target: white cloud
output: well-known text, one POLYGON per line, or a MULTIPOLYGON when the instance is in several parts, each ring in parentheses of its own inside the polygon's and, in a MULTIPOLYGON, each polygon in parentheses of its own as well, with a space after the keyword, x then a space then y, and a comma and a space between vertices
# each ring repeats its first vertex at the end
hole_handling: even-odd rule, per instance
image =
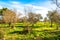
POLYGON ((18 14, 19 12, 23 14, 24 15, 25 15, 24 12, 24 8, 25 6, 28 10, 28 8, 34 12, 42 14, 43 17, 46 17, 46 13, 47 14, 50 9, 51 11, 51 7, 53 9, 57 8, 55 6, 57 5, 54 5, 52 6, 49 1, 47 2, 42 3, 42 6, 35 5, 29 4, 23 4, 19 2, 11 1, 9 3, 1 2, 2 7, 1 5, 0 7, 1 9, 4 5, 5 8, 6 5, 7 8, 14 9, 14 8, 17 9, 18 14))
POLYGON ((1 4, 0 6, 0 10, 2 8, 1 4))

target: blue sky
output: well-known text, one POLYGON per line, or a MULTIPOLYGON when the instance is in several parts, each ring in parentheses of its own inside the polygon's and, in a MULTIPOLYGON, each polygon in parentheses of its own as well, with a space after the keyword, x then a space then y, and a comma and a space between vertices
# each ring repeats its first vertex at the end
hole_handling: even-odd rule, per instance
POLYGON ((43 2, 48 1, 50 0, 0 0, 1 1, 5 2, 14 1, 25 3, 26 3, 35 2, 33 3, 39 2, 43 2))
POLYGON ((23 4, 28 4, 39 5, 44 5, 42 3, 50 1, 51 0, 0 0, 0 2, 10 3, 11 2, 19 2, 23 4))
POLYGON ((24 8, 26 8, 28 12, 28 9, 32 10, 32 12, 38 13, 42 14, 43 17, 46 17, 46 15, 48 12, 49 11, 56 8, 56 5, 52 4, 53 3, 49 0, 0 0, 0 9, 4 7, 6 7, 10 9, 16 9, 17 10, 17 14, 20 13, 24 15, 24 8))

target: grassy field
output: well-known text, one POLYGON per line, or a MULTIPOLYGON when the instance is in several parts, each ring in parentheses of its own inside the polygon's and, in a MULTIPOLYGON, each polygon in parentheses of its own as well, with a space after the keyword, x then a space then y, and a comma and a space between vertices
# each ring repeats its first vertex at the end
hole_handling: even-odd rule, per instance
MULTIPOLYGON (((38 22, 34 24, 34 27, 32 27, 32 32, 29 34, 28 32, 27 34, 21 33, 23 30, 24 29, 23 26, 26 26, 22 23, 17 23, 15 24, 15 28, 12 28, 12 29, 9 27, 8 26, 10 25, 6 24, 0 24, 0 28, 1 26, 0 31, 0 37, 4 38, 6 40, 60 40, 60 29, 58 30, 56 30, 56 24, 53 24, 53 27, 50 27, 50 25, 47 21, 45 24, 42 22, 38 22)), ((31 24, 30 25, 31 27, 31 24)))

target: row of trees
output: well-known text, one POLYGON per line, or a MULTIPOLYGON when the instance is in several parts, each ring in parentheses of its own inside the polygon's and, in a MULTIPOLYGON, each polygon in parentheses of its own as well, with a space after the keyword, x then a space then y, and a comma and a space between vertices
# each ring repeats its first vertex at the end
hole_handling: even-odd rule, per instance
MULTIPOLYGON (((0 20, 1 22, 0 23, 8 23, 10 25, 8 26, 13 25, 16 23, 19 22, 30 22, 28 23, 32 24, 33 27, 34 23, 37 23, 35 22, 40 21, 40 19, 44 18, 40 15, 42 14, 37 14, 32 12, 28 12, 27 15, 28 16, 24 16, 20 18, 20 15, 22 14, 18 14, 17 16, 16 12, 7 8, 4 8, 0 9, 0 16, 1 16, 0 20)), ((60 16, 58 12, 56 11, 58 10, 53 10, 55 11, 48 11, 47 17, 45 17, 43 21, 46 22, 47 22, 47 21, 51 23, 51 28, 53 23, 59 24, 60 22, 60 16)), ((28 26, 27 24, 26 26, 28 26)), ((13 27, 15 26, 11 26, 13 27)))
POLYGON ((43 18, 42 17, 41 14, 37 14, 32 12, 28 12, 27 15, 28 16, 24 16, 20 18, 18 17, 21 15, 18 14, 17 16, 16 12, 13 11, 6 8, 2 8, 4 9, 0 9, 0 17, 1 15, 0 21, 1 19, 4 23, 8 23, 9 24, 18 22, 18 20, 23 22, 26 21, 33 23, 37 21, 41 21, 39 20, 43 18))
POLYGON ((31 26, 30 28, 28 24, 27 24, 29 21, 30 25, 31 23, 33 28, 35 22, 36 23, 37 21, 41 21, 39 20, 43 18, 42 17, 41 14, 37 14, 32 12, 28 12, 27 15, 28 16, 24 16, 20 18, 20 17, 19 13, 17 16, 16 12, 7 8, 4 8, 0 9, 0 14, 1 18, 0 19, 2 22, 1 23, 9 24, 9 27, 14 28, 15 27, 14 24, 18 22, 22 22, 21 21, 26 24, 28 25, 24 26, 24 31, 28 31, 30 34, 31 28, 31 26), (12 25, 12 26, 11 27, 11 25, 12 25))

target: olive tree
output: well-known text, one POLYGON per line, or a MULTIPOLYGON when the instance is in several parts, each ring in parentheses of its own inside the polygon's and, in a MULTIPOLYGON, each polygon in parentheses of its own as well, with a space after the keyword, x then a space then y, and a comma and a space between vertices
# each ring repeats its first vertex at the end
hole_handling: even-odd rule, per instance
POLYGON ((48 17, 51 23, 51 28, 53 23, 53 22, 57 24, 56 30, 57 28, 58 30, 58 26, 60 23, 60 16, 56 10, 52 11, 51 10, 49 14, 48 12, 48 17))
POLYGON ((13 28, 14 24, 17 22, 19 17, 17 16, 16 12, 13 11, 9 9, 5 8, 1 9, 3 10, 2 13, 2 19, 4 23, 8 23, 10 28, 11 25, 13 25, 12 28, 13 28))

